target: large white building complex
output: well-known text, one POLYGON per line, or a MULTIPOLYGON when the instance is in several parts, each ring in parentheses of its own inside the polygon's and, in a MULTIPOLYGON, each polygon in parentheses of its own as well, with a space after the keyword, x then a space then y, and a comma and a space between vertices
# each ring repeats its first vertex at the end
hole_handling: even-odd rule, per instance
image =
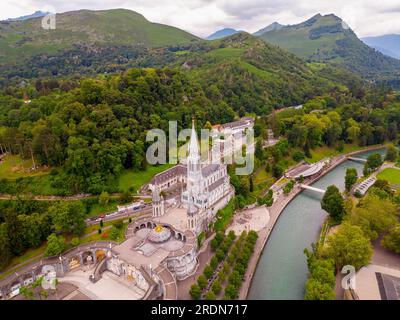
MULTIPOLYGON (((216 219, 217 211, 225 207, 234 195, 234 188, 231 186, 226 163, 213 163, 213 159, 224 157, 242 148, 235 141, 241 138, 245 130, 252 129, 253 121, 247 118, 228 124, 215 127, 217 134, 225 130, 227 134, 226 140, 216 140, 217 147, 213 146, 211 155, 207 161, 201 161, 199 143, 193 122, 186 161, 154 176, 148 187, 152 193, 152 209, 140 218, 129 224, 125 233, 125 241, 119 244, 111 241, 90 243, 76 247, 56 257, 45 258, 24 268, 0 281, 0 298, 8 298, 17 296, 21 287, 30 283, 39 277, 47 275, 49 270, 56 274, 60 283, 68 283, 78 287, 79 295, 92 299, 177 299, 177 282, 190 276, 196 271, 198 250, 197 237, 201 232, 207 230, 216 219), (172 190, 174 191, 169 198, 164 195, 172 190)), ((123 212, 137 209, 134 205, 117 208, 123 212)))

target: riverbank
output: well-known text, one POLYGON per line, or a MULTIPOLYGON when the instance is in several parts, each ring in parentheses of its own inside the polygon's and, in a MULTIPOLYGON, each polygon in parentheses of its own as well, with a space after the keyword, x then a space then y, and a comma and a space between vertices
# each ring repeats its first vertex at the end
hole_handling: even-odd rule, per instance
MULTIPOLYGON (((269 237, 281 214, 289 203, 298 195, 303 191, 297 184, 289 195, 279 194, 274 203, 269 209, 270 211, 270 221, 266 227, 258 232, 259 237, 256 244, 253 255, 249 262, 248 268, 239 295, 239 299, 246 299, 248 295, 255 272, 261 255, 268 241, 269 237)), ((338 166, 347 160, 349 156, 381 149, 386 147, 383 145, 379 145, 357 150, 341 155, 335 157, 331 159, 329 166, 325 169, 316 177, 303 182, 304 185, 310 185, 316 182, 338 166)))

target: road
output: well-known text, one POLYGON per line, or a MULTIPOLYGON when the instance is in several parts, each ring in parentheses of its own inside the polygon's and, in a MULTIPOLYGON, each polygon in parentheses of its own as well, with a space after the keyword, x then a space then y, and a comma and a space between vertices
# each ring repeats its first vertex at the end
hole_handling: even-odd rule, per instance
POLYGON ((146 203, 142 209, 136 210, 128 210, 119 212, 117 211, 110 214, 104 216, 104 218, 101 218, 98 216, 87 219, 85 221, 88 226, 92 225, 97 224, 102 220, 104 222, 118 220, 125 218, 134 217, 139 216, 137 215, 149 214, 152 212, 152 208, 151 203, 146 203))

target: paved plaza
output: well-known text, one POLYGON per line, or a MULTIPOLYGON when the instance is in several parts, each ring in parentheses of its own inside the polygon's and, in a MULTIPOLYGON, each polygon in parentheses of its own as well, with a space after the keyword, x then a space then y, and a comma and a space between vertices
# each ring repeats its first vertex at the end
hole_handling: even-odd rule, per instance
POLYGON ((265 206, 255 207, 255 208, 242 211, 236 213, 233 220, 231 225, 228 227, 227 232, 233 230, 236 235, 240 235, 244 231, 248 231, 253 230, 258 232, 267 226, 270 219, 269 209, 265 206))
MULTIPOLYGON (((124 279, 116 279, 117 276, 113 275, 111 272, 107 271, 103 273, 103 277, 95 283, 93 283, 89 280, 88 273, 81 270, 77 270, 58 280, 62 283, 69 283, 74 285, 79 288, 79 294, 93 300, 138 300, 143 296, 143 292, 137 292, 137 287, 130 286, 128 282, 124 283, 124 279)), ((77 298, 74 296, 70 298, 77 298)))

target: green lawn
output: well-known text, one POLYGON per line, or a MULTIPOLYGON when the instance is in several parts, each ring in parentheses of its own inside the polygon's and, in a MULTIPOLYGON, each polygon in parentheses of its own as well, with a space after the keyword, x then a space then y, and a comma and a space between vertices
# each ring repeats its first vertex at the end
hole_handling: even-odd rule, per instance
POLYGON ((378 179, 386 180, 391 184, 399 185, 400 187, 400 169, 392 168, 387 168, 378 174, 378 179))
POLYGON ((45 251, 47 245, 45 241, 40 247, 32 249, 28 249, 24 254, 12 258, 10 263, 9 264, 0 274, 0 279, 1 279, 14 272, 18 269, 27 264, 31 263, 35 260, 39 259, 39 255, 43 254, 45 251), (37 257, 36 259, 30 260, 28 259, 34 258, 37 257), (22 264, 20 266, 16 267, 16 266, 20 264, 22 264))
POLYGON ((50 169, 39 169, 29 173, 28 169, 32 167, 33 163, 31 159, 22 160, 20 156, 16 155, 6 155, 0 163, 0 179, 15 179, 23 177, 31 177, 44 175, 48 173, 50 169))
POLYGON ((227 227, 229 224, 234 214, 235 210, 235 202, 234 198, 230 200, 230 201, 225 207, 217 212, 217 219, 214 225, 214 229, 217 231, 224 231, 227 227))
POLYGON ((273 176, 271 172, 266 172, 265 168, 264 166, 255 172, 255 173, 253 177, 254 191, 252 195, 253 196, 251 200, 248 201, 254 200, 255 201, 260 194, 262 194, 267 191, 270 187, 276 180, 273 176))
POLYGON ((119 189, 121 192, 132 191, 132 190, 136 191, 144 184, 149 182, 155 174, 159 173, 173 166, 174 165, 168 164, 164 164, 157 166, 150 166, 144 171, 124 170, 119 179, 119 189))
POLYGON ((345 144, 342 152, 340 152, 333 148, 326 146, 318 147, 311 150, 310 150, 312 157, 311 159, 304 159, 312 163, 317 162, 325 158, 347 153, 358 150, 364 149, 367 147, 361 147, 357 145, 351 144, 345 144))
POLYGON ((90 210, 88 214, 88 217, 97 216, 97 215, 110 213, 116 211, 117 209, 118 202, 116 201, 108 201, 110 202, 104 205, 96 204, 91 205, 90 210))

